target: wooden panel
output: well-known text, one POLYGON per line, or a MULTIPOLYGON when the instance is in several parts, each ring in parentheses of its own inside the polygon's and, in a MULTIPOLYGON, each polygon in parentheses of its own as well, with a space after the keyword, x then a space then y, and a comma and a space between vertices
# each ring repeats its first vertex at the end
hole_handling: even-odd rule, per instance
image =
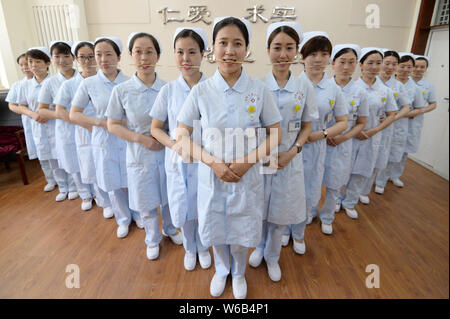
POLYGON ((425 53, 427 43, 430 30, 431 21, 433 14, 435 6, 435 0, 423 0, 420 9, 417 23, 413 42, 411 52, 415 54, 422 55, 425 53))

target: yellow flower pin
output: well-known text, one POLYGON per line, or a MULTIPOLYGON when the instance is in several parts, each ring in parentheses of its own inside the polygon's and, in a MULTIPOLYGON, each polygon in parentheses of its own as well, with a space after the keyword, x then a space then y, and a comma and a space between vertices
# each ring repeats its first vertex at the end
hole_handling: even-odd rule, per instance
POLYGON ((425 95, 426 94, 426 90, 424 90, 421 92, 425 95))
POLYGON ((332 99, 332 101, 331 99, 329 103, 331 107, 334 105, 335 101, 335 100, 332 99))
POLYGON ((350 105, 354 106, 355 105, 355 101, 353 99, 350 103, 350 105))
POLYGON ((294 110, 295 108, 295 110, 297 113, 300 109, 301 111, 301 106, 299 105, 295 105, 294 110))
POLYGON ((386 97, 382 97, 382 102, 385 102, 386 101, 386 97))
POLYGON ((252 105, 248 107, 248 111, 251 115, 252 114, 255 112, 255 107, 252 105))
POLYGON ((396 93, 395 91, 394 96, 397 97, 398 95, 397 91, 396 93))

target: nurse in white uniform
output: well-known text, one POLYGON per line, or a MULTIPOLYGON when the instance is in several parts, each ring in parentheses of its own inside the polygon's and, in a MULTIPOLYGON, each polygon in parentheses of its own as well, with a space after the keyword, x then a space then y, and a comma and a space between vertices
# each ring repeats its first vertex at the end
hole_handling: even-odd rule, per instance
POLYGON ((369 115, 364 130, 354 139, 352 155, 352 170, 351 175, 346 187, 346 194, 345 198, 342 202, 342 206, 345 210, 348 217, 355 219, 358 218, 358 214, 354 207, 358 202, 359 198, 363 191, 363 187, 372 180, 375 167, 381 142, 381 131, 393 123, 397 107, 392 90, 385 86, 377 76, 381 68, 383 57, 383 50, 373 47, 362 48, 361 56, 359 60, 362 75, 355 84, 366 91, 368 97, 369 111, 369 115))
MULTIPOLYGON (((73 124, 69 117, 72 100, 79 85, 83 79, 96 74, 96 65, 94 55, 93 44, 85 41, 78 41, 72 45, 71 51, 79 63, 82 69, 82 73, 76 72, 72 78, 62 83, 54 100, 56 107, 56 113, 60 120, 65 122, 61 126, 62 131, 59 136, 61 145, 60 161, 64 169, 71 174, 77 185, 80 197, 82 198, 82 210, 85 211, 92 208, 92 199, 95 195, 97 203, 104 203, 105 197, 109 203, 109 198, 107 194, 101 191, 96 187, 95 172, 91 148, 88 149, 88 157, 79 157, 78 146, 83 138, 90 140, 86 143, 90 144, 91 135, 88 129, 73 124), (86 171, 86 167, 91 167, 91 170, 86 171), (80 58, 76 55, 81 51, 80 58), (90 57, 86 62, 86 57, 90 57)), ((88 109, 93 112, 92 106, 88 109)))
MULTIPOLYGON (((395 122, 389 127, 392 127, 392 137, 389 155, 383 157, 383 165, 386 164, 383 168, 382 164, 375 167, 379 170, 376 178, 375 193, 379 194, 383 194, 387 182, 391 174, 391 170, 400 162, 405 151, 408 134, 408 114, 410 110, 410 98, 403 84, 395 78, 395 72, 397 71, 400 58, 397 52, 390 50, 384 50, 384 54, 383 65, 379 77, 384 84, 393 90, 395 99, 400 110, 397 113, 395 117, 395 122)), ((367 196, 366 202, 368 202, 368 198, 367 196)), ((383 131, 384 133, 388 128, 383 131)))
POLYGON ((266 41, 266 48, 273 68, 263 80, 274 96, 283 119, 281 124, 282 134, 282 140, 277 152, 277 167, 273 174, 264 174, 265 190, 265 217, 261 241, 250 256, 249 263, 252 267, 259 267, 264 256, 267 267, 269 278, 275 282, 281 280, 281 270, 278 262, 280 257, 282 234, 287 225, 300 223, 306 220, 305 188, 302 156, 301 152, 303 146, 311 132, 311 121, 318 119, 318 113, 314 91, 311 83, 292 74, 290 70, 290 66, 297 54, 303 35, 300 24, 296 22, 278 22, 270 25, 267 30, 266 41))
POLYGON ((70 111, 70 119, 79 125, 86 127, 92 126, 92 146, 98 186, 109 195, 117 225, 117 237, 122 238, 127 236, 132 217, 139 222, 140 218, 137 213, 130 211, 128 203, 126 166, 125 162, 126 154, 126 142, 109 133, 107 129, 107 123, 105 114, 112 90, 115 86, 129 79, 117 67, 121 57, 122 45, 120 39, 113 37, 100 37, 95 40, 94 50, 97 63, 101 68, 96 75, 84 79, 78 88, 73 99, 70 111), (95 112, 93 117, 83 114, 84 109, 88 107, 91 102, 95 112))
POLYGON ((185 250, 184 265, 185 269, 190 271, 196 267, 197 252, 200 264, 203 269, 209 268, 211 264, 211 258, 207 246, 203 245, 200 239, 198 229, 197 198, 198 179, 197 175, 198 163, 188 163, 183 161, 176 151, 171 148, 175 146, 176 129, 178 125, 176 118, 192 87, 207 78, 200 71, 201 62, 205 51, 209 47, 206 33, 202 28, 181 27, 176 29, 173 42, 174 48, 175 62, 180 69, 180 74, 177 80, 170 82, 162 88, 150 112, 152 119, 152 136, 166 146, 165 168, 167 177, 167 189, 170 212, 173 224, 182 229, 183 245, 185 250), (165 129, 168 124, 169 132, 165 129))
POLYGON ((19 87, 18 108, 19 112, 26 115, 33 120, 31 124, 32 133, 38 159, 45 176, 47 183, 43 191, 52 191, 56 185, 54 174, 54 169, 58 169, 58 164, 56 158, 54 143, 54 127, 45 119, 38 114, 38 96, 43 84, 50 78, 48 71, 51 62, 51 56, 49 50, 45 47, 34 47, 27 50, 27 57, 29 66, 34 75, 32 79, 28 80, 19 87))
POLYGON ((163 232, 171 237, 176 244, 182 244, 181 235, 172 224, 168 205, 166 179, 164 165, 165 151, 163 145, 150 135, 151 119, 149 114, 155 100, 161 88, 166 82, 158 77, 155 71, 155 66, 159 59, 161 51, 159 43, 153 36, 147 33, 132 33, 128 38, 127 47, 137 71, 132 78, 118 85, 113 89, 105 115, 107 117, 108 131, 127 142, 126 157, 126 163, 128 186, 128 196, 131 209, 139 213, 142 219, 146 234, 145 242, 147 246, 147 258, 151 260, 156 259, 159 255, 159 244, 162 238, 159 229, 158 207, 160 207, 163 219, 163 232), (122 123, 122 119, 126 119, 126 127, 122 123))
POLYGON ((211 281, 210 290, 211 295, 217 297, 223 293, 227 277, 231 272, 234 298, 245 298, 247 293, 245 274, 248 248, 257 246, 261 239, 264 202, 264 191, 263 176, 260 172, 259 160, 267 156, 281 141, 280 123, 282 118, 271 93, 261 81, 250 78, 241 65, 245 58, 251 34, 250 24, 247 20, 231 17, 215 18, 213 32, 213 52, 219 67, 214 76, 193 87, 177 118, 179 125, 177 132, 177 143, 181 143, 180 154, 188 160, 190 155, 200 161, 198 169, 198 216, 200 239, 205 246, 213 246, 214 258, 216 272, 211 281), (195 127, 202 132, 202 140, 197 143, 189 139, 195 127))
MULTIPOLYGON (((21 114, 21 116, 24 132, 28 158, 31 160, 37 158, 36 146, 35 146, 33 138, 31 126, 32 120, 28 115, 22 114, 18 105, 18 100, 20 88, 27 80, 31 80, 33 78, 33 74, 29 68, 26 53, 24 53, 17 58, 17 62, 22 72, 25 76, 21 81, 15 82, 9 90, 6 98, 5 99, 8 104, 10 110, 18 114, 21 114)), ((55 185, 50 189, 46 189, 46 191, 50 191, 54 189, 55 185)))
POLYGON ((300 75, 301 79, 310 83, 314 86, 315 95, 319 116, 317 120, 312 121, 312 131, 303 149, 303 159, 305 176, 306 204, 307 217, 306 221, 298 224, 292 225, 292 236, 294 240, 294 251, 299 254, 304 254, 306 250, 304 239, 305 226, 311 223, 318 213, 318 207, 321 196, 322 183, 324 174, 324 168, 326 152, 327 139, 335 136, 343 132, 347 127, 347 116, 348 112, 344 97, 339 87, 331 80, 326 75, 324 71, 329 62, 332 51, 332 45, 329 37, 327 33, 321 31, 305 32, 305 37, 303 41, 300 45, 300 53, 305 65, 305 72, 300 75))
POLYGON ((322 233, 331 235, 333 231, 332 226, 335 211, 340 209, 340 197, 341 190, 348 181, 351 172, 352 166, 351 160, 352 156, 353 140, 364 128, 369 114, 367 95, 365 91, 356 85, 356 81, 351 78, 354 72, 361 54, 361 50, 359 46, 355 44, 340 44, 333 47, 331 57, 334 74, 332 81, 341 88, 345 101, 348 112, 348 128, 342 133, 334 137, 327 138, 327 150, 325 162, 325 171, 322 185, 326 186, 326 197, 320 213, 320 217, 322 224, 322 233))
POLYGON ((56 198, 56 201, 62 201, 68 197, 70 201, 79 197, 78 189, 84 190, 85 188, 79 179, 74 180, 69 166, 68 161, 73 161, 73 156, 65 152, 64 146, 66 138, 74 137, 67 130, 66 124, 63 120, 59 119, 56 113, 54 100, 59 89, 62 83, 71 78, 78 73, 73 67, 74 57, 71 51, 71 42, 60 40, 50 42, 50 52, 52 56, 52 60, 58 70, 57 74, 53 76, 43 85, 38 98, 39 106, 39 114, 43 117, 49 120, 49 123, 54 123, 54 131, 55 149, 58 162, 58 168, 54 170, 54 175, 60 192, 56 198))

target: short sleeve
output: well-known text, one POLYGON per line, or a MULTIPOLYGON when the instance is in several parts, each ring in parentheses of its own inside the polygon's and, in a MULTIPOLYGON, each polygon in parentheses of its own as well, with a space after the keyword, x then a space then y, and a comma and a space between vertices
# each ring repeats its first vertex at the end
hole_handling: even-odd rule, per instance
POLYGON ((370 115, 369 110, 368 96, 367 93, 361 90, 361 93, 359 106, 357 112, 358 117, 367 117, 370 115))
POLYGON ((49 82, 48 80, 44 82, 39 92, 38 100, 38 103, 49 104, 47 105, 53 104, 53 98, 51 93, 51 89, 50 80, 49 82))
POLYGON ((77 90, 73 99, 72 104, 73 106, 81 108, 85 108, 89 105, 90 99, 86 80, 83 80, 77 90))
POLYGON ((398 108, 397 103, 394 96, 394 92, 391 89, 387 88, 386 100, 385 107, 385 112, 394 112, 398 111, 398 108))
POLYGON ((57 93, 55 97, 54 102, 55 105, 59 105, 64 107, 68 110, 70 109, 71 97, 69 86, 69 82, 67 81, 62 84, 57 93))
POLYGON ((261 123, 263 127, 267 127, 282 121, 282 117, 277 106, 273 95, 267 87, 263 85, 263 95, 262 108, 260 116, 261 123))
POLYGON ((427 100, 428 103, 433 103, 437 101, 435 90, 435 88, 433 84, 431 83, 429 83, 429 94, 427 100))
POLYGON ((159 121, 166 122, 168 117, 168 99, 167 99, 169 88, 168 89, 169 84, 165 84, 161 89, 157 96, 150 112, 150 117, 158 119, 159 121))
POLYGON ((420 108, 424 108, 425 106, 425 101, 423 95, 422 90, 420 87, 416 86, 414 97, 414 99, 412 103, 412 107, 415 109, 420 108))
POLYGON ((336 93, 337 91, 336 97, 334 111, 334 116, 336 117, 343 116, 348 114, 348 110, 346 106, 346 101, 340 89, 336 86, 336 93))
POLYGON ((28 105, 27 96, 27 94, 28 82, 24 82, 18 89, 18 91, 17 104, 26 105, 28 105))
POLYGON ((311 122, 319 119, 319 115, 318 110, 314 89, 311 83, 305 81, 304 83, 306 90, 306 101, 304 110, 302 116, 302 121, 307 122, 311 122))
POLYGON ((401 87, 400 88, 398 94, 398 103, 399 108, 403 107, 404 105, 411 104, 411 101, 408 94, 406 89, 403 84, 399 86, 401 87))
POLYGON ((198 95, 199 85, 195 85, 191 90, 186 100, 183 105, 181 110, 177 118, 177 121, 182 123, 193 128, 195 120, 200 120, 200 113, 198 103, 198 95))
POLYGON ((9 103, 17 104, 18 98, 18 94, 20 83, 21 82, 15 82, 12 86, 8 92, 7 97, 6 95, 5 101, 9 103))
POLYGON ((125 114, 121 97, 120 86, 117 86, 113 88, 109 101, 105 115, 105 117, 112 118, 118 120, 122 120, 125 114))

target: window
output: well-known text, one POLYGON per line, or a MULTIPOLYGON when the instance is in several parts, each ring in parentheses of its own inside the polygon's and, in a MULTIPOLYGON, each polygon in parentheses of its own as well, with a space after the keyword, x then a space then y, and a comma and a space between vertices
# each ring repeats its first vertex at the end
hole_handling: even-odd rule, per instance
POLYGON ((435 18, 433 25, 442 25, 449 24, 449 18, 450 4, 450 0, 440 0, 438 6, 435 18))

